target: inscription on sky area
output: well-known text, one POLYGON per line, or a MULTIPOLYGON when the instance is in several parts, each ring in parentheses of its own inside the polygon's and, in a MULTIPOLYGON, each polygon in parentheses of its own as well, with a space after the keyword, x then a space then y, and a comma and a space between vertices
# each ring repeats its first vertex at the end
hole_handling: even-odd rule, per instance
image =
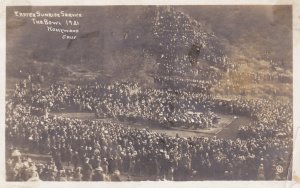
POLYGON ((67 12, 63 11, 57 12, 50 12, 52 13, 46 12, 37 11, 33 12, 26 12, 14 11, 14 16, 19 17, 28 18, 33 25, 39 25, 42 27, 44 27, 46 32, 54 32, 62 34, 60 35, 61 39, 68 40, 73 40, 77 39, 77 34, 78 36, 80 23, 79 20, 84 16, 80 13, 76 12, 67 12))

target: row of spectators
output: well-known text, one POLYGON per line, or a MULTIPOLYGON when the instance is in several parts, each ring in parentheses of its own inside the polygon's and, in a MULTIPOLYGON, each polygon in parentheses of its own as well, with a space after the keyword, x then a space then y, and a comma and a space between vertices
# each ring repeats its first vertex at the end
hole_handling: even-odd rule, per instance
POLYGON ((154 79, 155 83, 159 84, 162 88, 169 88, 176 89, 185 88, 185 91, 189 91, 201 93, 209 93, 210 89, 212 86, 212 82, 210 81, 199 80, 193 79, 187 79, 175 77, 159 76, 161 77, 158 76, 154 77, 154 79))
POLYGON ((46 163, 41 162, 37 162, 33 160, 27 156, 23 156, 19 150, 15 149, 16 150, 11 150, 11 157, 7 161, 7 171, 8 181, 82 181, 86 178, 84 175, 89 168, 92 172, 89 181, 121 181, 120 172, 117 170, 111 174, 105 174, 103 170, 100 166, 96 168, 92 169, 89 164, 84 167, 70 168, 58 170, 56 164, 52 159, 46 163))
POLYGON ((241 72, 237 70, 236 71, 232 71, 228 74, 231 83, 239 83, 243 82, 250 83, 266 83, 270 82, 281 83, 292 83, 292 78, 286 75, 287 74, 277 73, 263 73, 245 72, 241 72))
MULTIPOLYGON (((282 146, 290 146, 283 139, 257 138, 254 137, 246 140, 227 140, 215 138, 187 138, 171 137, 163 134, 121 126, 115 123, 109 122, 103 122, 98 120, 92 121, 88 120, 84 121, 73 119, 55 117, 47 118, 22 114, 18 117, 12 118, 7 121, 7 142, 16 145, 20 145, 27 148, 31 151, 37 150, 42 153, 50 152, 53 159, 53 171, 57 170, 58 172, 66 170, 66 166, 72 166, 74 170, 82 166, 82 180, 91 180, 95 170, 101 168, 104 175, 113 175, 117 170, 130 176, 155 177, 155 178, 173 180, 188 180, 200 178, 223 179, 256 179, 258 175, 258 169, 260 164, 264 164, 264 170, 263 174, 265 178, 272 179, 279 175, 275 168, 279 165, 286 167, 285 159, 289 157, 290 148, 282 146)), ((15 175, 14 180, 18 180, 19 172, 12 163, 15 175)), ((50 169, 42 169, 48 171, 50 169)), ((45 174, 42 170, 41 174, 45 174)))
MULTIPOLYGON (((70 89, 65 85, 51 85, 48 90, 44 90, 30 82, 25 90, 24 88, 27 84, 25 79, 22 84, 18 85, 14 95, 13 100, 17 101, 24 100, 32 104, 31 111, 34 114, 41 114, 45 113, 46 108, 56 111, 68 107, 77 111, 87 111, 96 113, 96 117, 108 117, 122 119, 134 119, 144 121, 148 121, 160 124, 163 126, 182 126, 198 128, 210 128, 216 121, 217 117, 206 104, 210 98, 206 89, 208 83, 196 82, 204 92, 196 94, 190 91, 182 91, 179 87, 178 89, 169 91, 164 89, 140 88, 137 83, 129 82, 115 82, 112 84, 91 83, 85 86, 78 85, 70 89)), ((182 85, 184 89, 189 85, 182 85)))
MULTIPOLYGON (((44 166, 40 168, 27 165, 12 155, 8 156, 7 173, 8 180, 24 181, 39 176, 43 180, 60 180, 69 167, 73 169, 72 177, 76 174, 80 176, 79 180, 108 180, 112 176, 118 176, 119 172, 128 176, 141 176, 143 180, 156 179, 179 180, 224 179, 249 180, 257 179, 275 180, 286 179, 292 150, 292 103, 286 102, 252 99, 235 98, 228 100, 215 98, 211 96, 184 92, 179 90, 175 97, 173 92, 150 89, 139 89, 138 85, 131 82, 127 84, 117 83, 110 85, 95 84, 84 86, 77 86, 71 89, 64 85, 52 86, 50 90, 43 90, 27 79, 17 86, 13 98, 6 103, 6 135, 7 143, 44 154, 51 154, 53 160, 51 168, 44 166), (253 124, 241 126, 237 139, 206 138, 192 137, 187 138, 173 137, 143 129, 124 127, 114 122, 98 120, 81 120, 57 117, 32 113, 32 109, 38 109, 42 112, 48 107, 53 110, 54 106, 61 107, 73 101, 92 101, 103 102, 106 96, 110 96, 112 100, 121 100, 125 95, 135 96, 129 99, 136 103, 142 103, 137 96, 141 95, 141 101, 149 98, 154 101, 162 95, 167 95, 169 100, 186 100, 180 105, 187 105, 196 104, 191 99, 196 98, 201 102, 199 106, 241 115, 247 115, 253 119, 253 124), (23 175, 30 167, 32 174, 23 175), (99 101, 93 99, 94 95, 99 95, 99 101), (117 90, 119 94, 110 93, 117 90)), ((162 108, 168 105, 160 100, 156 103, 162 103, 162 108)), ((135 112, 136 104, 128 109, 135 112)), ((156 111, 160 106, 153 107, 156 111)), ((108 102, 102 106, 109 106, 108 102)))

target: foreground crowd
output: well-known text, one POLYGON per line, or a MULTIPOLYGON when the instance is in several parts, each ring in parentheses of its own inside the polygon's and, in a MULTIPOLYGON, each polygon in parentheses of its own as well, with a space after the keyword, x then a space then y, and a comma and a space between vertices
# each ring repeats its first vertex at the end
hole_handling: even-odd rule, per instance
POLYGON ((206 94, 187 93, 182 91, 170 92, 152 89, 141 89, 136 83, 116 83, 109 85, 95 84, 70 88, 65 85, 53 85, 47 90, 41 88, 34 78, 30 77, 18 84, 12 98, 6 103, 6 137, 8 154, 7 159, 7 180, 12 181, 34 181, 38 180, 53 181, 112 181, 129 180, 133 177, 140 177, 140 180, 201 180, 205 179, 248 180, 278 180, 287 179, 288 168, 292 153, 292 104, 286 102, 262 100, 246 100, 241 98, 227 99, 218 99, 206 94), (203 115, 202 118, 211 116, 215 110, 224 111, 239 115, 246 115, 252 118, 253 122, 249 125, 242 125, 236 139, 223 139, 215 137, 191 137, 187 138, 173 137, 143 129, 124 127, 108 120, 82 120, 57 117, 48 115, 48 110, 57 110, 69 105, 73 106, 77 102, 79 110, 86 110, 95 111, 99 114, 118 116, 122 113, 127 114, 139 113, 145 116, 147 111, 134 109, 143 106, 138 104, 145 104, 149 114, 146 118, 157 117, 150 113, 162 113, 161 109, 166 108, 162 117, 171 117, 173 112, 178 119, 176 110, 205 107, 209 113, 203 115), (47 163, 29 158, 22 154, 22 150, 44 154, 51 154, 51 159, 47 163), (168 101, 181 106, 171 108, 168 101), (20 148, 21 152, 15 149, 14 146, 20 148), (144 103, 150 102, 155 104, 148 105, 144 103), (121 104, 128 107, 120 107, 121 104), (133 97, 128 99, 128 95, 133 97))

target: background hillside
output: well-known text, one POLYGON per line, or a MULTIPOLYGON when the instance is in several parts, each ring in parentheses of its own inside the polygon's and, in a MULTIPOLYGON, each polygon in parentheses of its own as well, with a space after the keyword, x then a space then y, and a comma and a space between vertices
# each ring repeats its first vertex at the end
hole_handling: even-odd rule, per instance
MULTIPOLYGON (((291 78, 292 68, 292 16, 291 6, 173 6, 169 7, 143 6, 113 6, 109 7, 7 7, 7 73, 10 78, 21 77, 31 72, 37 72, 46 74, 53 79, 61 79, 61 77, 81 77, 86 76, 96 77, 106 80, 132 79, 148 84, 153 82, 152 75, 174 76, 183 78, 191 77, 188 71, 195 68, 191 60, 186 58, 195 44, 201 48, 200 56, 195 57, 200 65, 196 69, 205 70, 213 66, 215 71, 223 74, 223 80, 229 79, 223 66, 205 57, 209 56, 218 59, 229 58, 231 63, 236 65, 241 72, 252 72, 279 73, 284 74, 291 78), (62 10, 73 12, 80 12, 85 16, 79 19, 80 25, 79 39, 71 42, 60 38, 60 34, 52 32, 45 32, 45 28, 34 24, 27 18, 18 18, 13 15, 14 10, 25 12, 39 10, 43 12, 58 12, 62 10), (169 66, 178 67, 179 70, 167 70, 169 66)), ((214 91, 223 95, 225 85, 221 83, 214 91)), ((287 93, 291 93, 291 83, 285 85, 287 93)), ((275 83, 271 83, 271 89, 283 87, 275 83)), ((199 74, 193 74, 192 78, 203 79, 199 74)), ((248 85, 250 90, 252 86, 251 83, 242 83, 248 85)))

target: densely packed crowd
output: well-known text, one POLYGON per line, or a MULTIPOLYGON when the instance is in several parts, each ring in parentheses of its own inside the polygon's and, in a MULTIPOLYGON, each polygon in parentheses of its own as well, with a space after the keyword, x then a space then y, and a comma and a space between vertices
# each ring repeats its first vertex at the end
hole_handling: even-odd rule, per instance
POLYGON ((29 84, 29 88, 27 90, 34 94, 21 99, 32 104, 31 112, 36 115, 45 113, 45 109, 58 111, 63 108, 77 109, 75 111, 83 111, 94 112, 97 117, 105 117, 116 118, 120 120, 131 119, 156 123, 162 126, 181 126, 197 128, 209 128, 216 122, 217 116, 210 110, 209 106, 210 96, 208 92, 209 83, 199 82, 188 82, 180 81, 183 83, 191 83, 201 88, 202 92, 196 93, 187 90, 183 92, 182 88, 188 88, 188 84, 182 84, 181 90, 180 88, 170 91, 164 89, 144 88, 139 87, 137 83, 129 82, 115 82, 111 84, 102 84, 98 82, 93 82, 84 86, 78 85, 72 88, 63 85, 51 85, 49 90, 41 90, 36 84, 28 83, 26 80, 18 86, 14 95, 14 100, 19 101, 25 86, 29 84), (201 111, 203 113, 194 113, 201 111))
MULTIPOLYGON (((219 45, 215 36, 204 31, 203 26, 183 13, 177 11, 157 8, 156 16, 153 21, 153 35, 158 44, 156 61, 159 65, 158 76, 153 76, 157 87, 150 88, 142 87, 138 83, 126 81, 106 83, 94 81, 82 84, 53 84, 46 88, 40 85, 46 79, 40 75, 32 75, 18 83, 12 95, 7 98, 6 107, 6 172, 8 181, 121 181, 139 177, 139 180, 253 180, 283 180, 287 179, 292 153, 292 101, 287 101, 260 99, 248 99, 241 97, 226 99, 213 96, 210 91, 211 87, 219 82, 222 70, 227 72, 231 76, 230 84, 235 86, 234 79, 238 82, 249 81, 257 83, 268 81, 291 83, 291 78, 283 74, 255 73, 244 73, 234 70, 229 71, 229 67, 233 65, 219 45), (252 120, 250 124, 240 125, 236 138, 226 139, 215 137, 174 137, 144 129, 138 129, 118 123, 124 120, 135 120, 150 124, 158 124, 165 128, 170 126, 200 129, 213 127, 218 119, 216 112, 232 114, 236 116, 248 116, 252 120), (97 120, 83 120, 66 118, 49 115, 50 112, 70 111, 95 113, 97 120), (27 156, 26 152, 45 155, 51 159, 46 161, 27 156)), ((150 56, 153 51, 149 50, 150 56)))
MULTIPOLYGON (((166 10, 163 8, 158 8, 156 12, 156 16, 153 20, 153 30, 154 38, 159 42, 159 47, 158 52, 162 54, 158 58, 158 62, 160 62, 160 70, 162 75, 182 76, 193 75, 207 75, 206 71, 196 66, 193 66, 197 61, 201 59, 216 67, 223 69, 227 69, 230 63, 229 59, 225 54, 220 46, 219 47, 215 36, 204 31, 204 27, 198 22, 187 15, 181 12, 173 10, 166 10), (196 47, 196 51, 194 53, 194 47, 196 47), (187 55, 186 51, 190 53, 187 55)), ((211 80, 212 80, 219 75, 210 75, 211 80)))
MULTIPOLYGON (((13 181, 33 181, 37 180, 56 181, 119 181, 122 174, 131 177, 140 176, 142 180, 155 180, 159 179, 176 180, 230 179, 242 180, 275 180, 286 179, 292 150, 292 103, 266 100, 236 98, 228 100, 215 98, 206 94, 189 93, 178 90, 176 94, 166 91, 151 89, 142 89, 135 83, 116 83, 109 85, 94 84, 83 86, 52 85, 49 90, 43 89, 33 80, 29 78, 18 84, 12 98, 7 101, 6 108, 6 142, 13 147, 18 147, 43 154, 50 154, 52 159, 47 164, 33 161, 25 157, 13 149, 7 159, 7 179, 13 181), (124 103, 116 104, 116 101, 126 101, 130 92, 131 99, 123 104, 128 104, 128 110, 124 113, 141 113, 134 109, 143 105, 130 105, 134 103, 152 103, 156 105, 149 109, 149 113, 162 113, 158 109, 165 109, 171 116, 163 115, 167 117, 173 117, 171 109, 206 108, 228 112, 239 115, 246 115, 252 118, 253 123, 241 126, 236 139, 223 139, 215 137, 191 137, 187 138, 175 137, 142 129, 126 127, 110 121, 94 120, 81 120, 50 116, 45 109, 56 110, 65 106, 78 103, 81 110, 101 110, 104 114, 112 113, 116 116, 122 114, 114 107, 124 103), (178 100, 179 108, 168 106, 169 101, 174 104, 173 100, 178 100), (112 110, 101 108, 101 103, 112 110), (99 94, 98 98, 93 98, 99 94)), ((186 117, 187 121, 192 117, 186 117)))
POLYGON ((247 72, 235 71, 231 71, 228 75, 232 82, 241 82, 260 83, 266 83, 270 82, 281 83, 292 83, 292 78, 284 74, 280 73, 269 73, 247 72), (237 78, 241 79, 242 80, 237 80, 237 78))
POLYGON ((205 93, 209 94, 210 88, 211 88, 213 84, 212 81, 208 81, 192 79, 186 79, 175 77, 159 76, 161 77, 158 76, 154 77, 154 81, 163 88, 167 88, 178 89, 185 88, 185 91, 189 91, 201 93, 205 93))

